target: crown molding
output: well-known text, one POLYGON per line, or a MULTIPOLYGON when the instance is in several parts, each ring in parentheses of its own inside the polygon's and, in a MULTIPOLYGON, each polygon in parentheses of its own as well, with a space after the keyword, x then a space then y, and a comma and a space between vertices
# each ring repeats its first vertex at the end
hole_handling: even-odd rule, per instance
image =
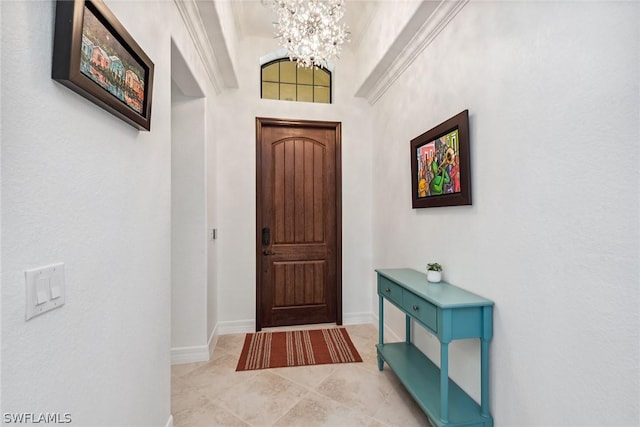
POLYGON ((237 87, 237 83, 235 75, 225 43, 212 43, 208 36, 197 2, 194 0, 174 0, 183 21, 198 53, 202 60, 205 69, 211 83, 216 93, 219 94, 224 88, 237 87), (225 70, 223 70, 218 59, 223 57, 225 70))
POLYGON ((415 60, 421 53, 440 33, 456 15, 470 0, 441 0, 440 4, 431 12, 426 1, 421 5, 412 17, 403 30, 386 53, 366 79, 354 96, 365 98, 371 105, 375 104, 378 100, 415 60), (414 32, 411 25, 413 20, 420 20, 424 23, 414 32))

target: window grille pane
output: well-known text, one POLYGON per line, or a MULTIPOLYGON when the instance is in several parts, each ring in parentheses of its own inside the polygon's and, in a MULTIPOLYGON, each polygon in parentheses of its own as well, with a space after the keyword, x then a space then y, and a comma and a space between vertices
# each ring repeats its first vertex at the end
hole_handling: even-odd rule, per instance
POLYGON ((295 62, 288 61, 286 62, 280 62, 280 81, 283 83, 291 83, 296 84, 296 70, 297 66, 295 62))
POLYGON ((278 82, 279 80, 279 63, 274 63, 262 69, 262 80, 265 81, 278 82))
POLYGON ((280 86, 280 100, 296 101, 296 85, 294 84, 286 84, 282 83, 280 86))
POLYGON ((314 68, 314 83, 315 85, 326 86, 330 86, 330 79, 329 74, 328 72, 318 68, 314 68))
POLYGON ((301 102, 313 102, 313 86, 298 85, 298 95, 297 100, 301 102))
POLYGON ((314 89, 314 102, 319 103, 330 103, 330 95, 329 88, 327 87, 315 86, 314 89))
POLYGON ((304 84, 313 85, 313 69, 311 68, 307 68, 301 67, 297 69, 298 75, 298 84, 304 84))
POLYGON ((262 98, 267 99, 279 99, 279 84, 277 83, 263 82, 262 85, 262 98))

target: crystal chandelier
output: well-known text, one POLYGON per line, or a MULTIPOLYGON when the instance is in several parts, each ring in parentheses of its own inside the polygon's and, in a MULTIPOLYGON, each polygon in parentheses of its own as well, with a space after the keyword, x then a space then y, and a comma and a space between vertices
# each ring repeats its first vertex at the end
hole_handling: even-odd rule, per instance
POLYGON ((279 22, 275 24, 276 35, 287 50, 290 60, 297 61, 298 66, 307 67, 317 66, 326 67, 329 60, 337 58, 344 43, 348 41, 348 33, 346 24, 339 22, 344 14, 344 0, 275 0, 272 4, 278 15, 279 22))

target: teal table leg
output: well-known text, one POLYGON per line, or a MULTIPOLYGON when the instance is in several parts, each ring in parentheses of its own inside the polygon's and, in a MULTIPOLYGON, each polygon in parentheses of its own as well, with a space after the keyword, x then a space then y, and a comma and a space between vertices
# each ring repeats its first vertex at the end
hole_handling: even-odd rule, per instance
MULTIPOLYGON (((382 296, 379 296, 379 342, 378 347, 381 348, 384 343, 384 309, 383 300, 382 296)), ((380 355, 378 353, 378 368, 381 372, 383 370, 384 362, 380 355)))
POLYGON ((449 403, 449 390, 448 367, 448 342, 444 342, 446 343, 441 343, 441 367, 440 388, 441 410, 441 414, 440 418, 443 423, 448 423, 449 403))
POLYGON ((406 315, 406 326, 405 339, 407 344, 411 343, 411 319, 409 315, 406 315))
POLYGON ((489 417, 489 341, 482 338, 481 343, 481 415, 485 417, 489 417))
POLYGON ((489 343, 492 338, 493 332, 492 322, 493 323, 492 316, 493 308, 490 306, 486 307, 483 307, 483 330, 481 336, 481 415, 484 417, 490 418, 489 409, 489 402, 490 398, 489 393, 489 343))

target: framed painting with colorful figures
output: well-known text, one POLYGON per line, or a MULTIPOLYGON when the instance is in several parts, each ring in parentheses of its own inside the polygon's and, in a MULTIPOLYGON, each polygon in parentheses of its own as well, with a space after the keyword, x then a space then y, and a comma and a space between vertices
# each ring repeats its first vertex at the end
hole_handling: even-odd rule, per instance
POLYGON ((411 140, 412 205, 413 208, 440 207, 448 206, 471 205, 470 157, 469 152, 469 125, 468 110, 465 110, 428 131, 411 140))
POLYGON ((57 0, 56 11, 52 69, 52 78, 66 86, 133 126, 141 130, 150 130, 151 106, 153 84, 154 64, 123 26, 101 0, 57 0))

